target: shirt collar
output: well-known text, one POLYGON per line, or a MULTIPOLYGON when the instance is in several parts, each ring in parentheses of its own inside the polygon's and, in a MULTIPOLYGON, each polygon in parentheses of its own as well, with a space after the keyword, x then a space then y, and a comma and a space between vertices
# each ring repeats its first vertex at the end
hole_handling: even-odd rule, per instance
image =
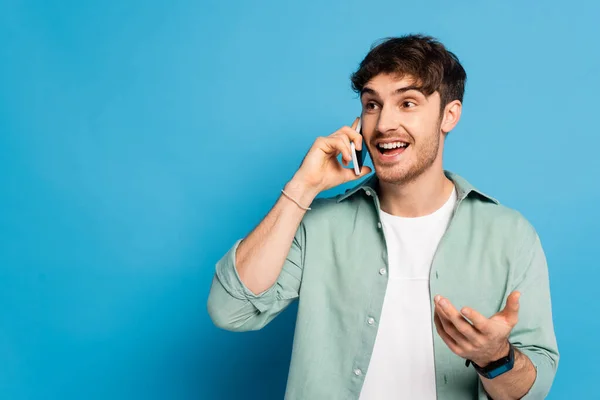
MULTIPOLYGON (((453 182, 457 190, 458 196, 461 200, 472 194, 476 194, 487 200, 488 200, 496 204, 500 204, 498 200, 490 196, 479 190, 467 181, 466 179, 459 175, 450 171, 445 170, 444 172, 447 178, 453 182)), ((363 191, 371 195, 377 196, 378 183, 378 179, 375 173, 373 173, 365 178, 355 186, 349 189, 343 194, 339 194, 337 197, 337 203, 344 201, 358 192, 363 191)))

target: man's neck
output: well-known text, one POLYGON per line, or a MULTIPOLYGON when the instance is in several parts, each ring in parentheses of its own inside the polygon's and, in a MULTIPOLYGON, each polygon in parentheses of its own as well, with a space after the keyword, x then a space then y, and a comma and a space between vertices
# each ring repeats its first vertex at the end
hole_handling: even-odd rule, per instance
POLYGON ((388 214, 410 218, 428 215, 434 212, 443 206, 450 196, 454 186, 452 181, 448 179, 441 168, 434 168, 434 166, 413 180, 404 184, 394 184, 379 181, 379 192, 381 209, 388 214))

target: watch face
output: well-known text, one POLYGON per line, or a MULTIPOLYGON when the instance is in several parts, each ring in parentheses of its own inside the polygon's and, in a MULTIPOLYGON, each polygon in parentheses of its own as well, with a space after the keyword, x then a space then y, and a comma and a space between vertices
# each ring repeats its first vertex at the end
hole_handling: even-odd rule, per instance
POLYGON ((510 364, 506 364, 504 365, 499 367, 491 371, 486 374, 488 379, 492 379, 512 369, 512 365, 510 364))

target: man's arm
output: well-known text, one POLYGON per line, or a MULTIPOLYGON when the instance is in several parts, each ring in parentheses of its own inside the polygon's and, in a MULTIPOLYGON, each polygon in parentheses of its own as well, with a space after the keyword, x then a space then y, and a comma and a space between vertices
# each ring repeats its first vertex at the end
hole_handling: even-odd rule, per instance
POLYGON ((441 296, 436 296, 434 319, 438 333, 451 350, 462 358, 471 360, 482 367, 509 354, 509 341, 515 348, 516 361, 513 369, 491 380, 480 377, 479 399, 544 399, 549 392, 558 366, 559 355, 553 326, 548 273, 546 261, 539 238, 531 225, 525 221, 516 234, 518 245, 515 256, 510 258, 514 264, 514 275, 508 283, 508 289, 513 288, 505 300, 503 309, 488 319, 470 307, 464 307, 460 312, 454 308, 450 302, 441 296))
MULTIPOLYGON (((240 242, 236 252, 235 266, 241 280, 248 289, 254 294, 258 294, 272 287, 279 276, 299 226, 306 212, 282 194, 272 209, 256 228, 246 238, 240 242)), ((297 199, 302 204, 311 204, 318 193, 292 180, 284 189, 292 198, 297 199)), ((295 260, 298 264, 300 260, 295 260)))
POLYGON ((511 332, 509 339, 518 350, 515 355, 521 360, 518 367, 516 358, 514 369, 492 380, 481 378, 484 390, 494 399, 544 399, 550 391, 558 366, 559 360, 559 353, 554 330, 548 268, 546 258, 539 237, 532 226, 525 222, 522 226, 523 236, 515 261, 523 272, 515 280, 515 290, 519 290, 522 294, 520 299, 519 322, 511 332))
POLYGON ((317 138, 304 158, 300 167, 270 212, 245 239, 237 241, 234 245, 217 264, 208 300, 208 312, 215 325, 227 330, 238 331, 256 330, 263 327, 298 297, 304 265, 304 255, 305 227, 303 221, 307 207, 320 192, 347 182, 361 178, 372 170, 364 165, 358 177, 351 169, 342 167, 337 158, 341 152, 345 166, 352 160, 350 142, 354 141, 358 150, 362 149, 362 137, 356 130, 358 118, 351 127, 345 126, 329 136, 317 138))
MULTIPOLYGON (((301 224, 305 211, 289 199, 282 195, 267 215, 246 238, 237 242, 217 264, 208 300, 208 312, 215 325, 223 329, 234 331, 243 331, 261 329, 292 302, 297 297, 302 275, 303 263, 304 226, 301 224)), ((305 204, 310 204, 315 194, 292 180, 285 186, 286 193, 305 204)))

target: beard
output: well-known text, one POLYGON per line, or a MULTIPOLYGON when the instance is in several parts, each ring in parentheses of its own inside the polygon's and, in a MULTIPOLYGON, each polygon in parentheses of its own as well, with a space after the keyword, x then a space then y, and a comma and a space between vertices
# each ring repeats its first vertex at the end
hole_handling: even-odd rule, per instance
POLYGON ((374 164, 374 169, 379 180, 383 182, 398 185, 402 185, 414 181, 431 167, 437 158, 440 146, 441 134, 440 135, 441 120, 435 130, 417 143, 412 143, 404 154, 411 157, 407 159, 402 159, 398 162, 392 165, 380 165, 374 164))

